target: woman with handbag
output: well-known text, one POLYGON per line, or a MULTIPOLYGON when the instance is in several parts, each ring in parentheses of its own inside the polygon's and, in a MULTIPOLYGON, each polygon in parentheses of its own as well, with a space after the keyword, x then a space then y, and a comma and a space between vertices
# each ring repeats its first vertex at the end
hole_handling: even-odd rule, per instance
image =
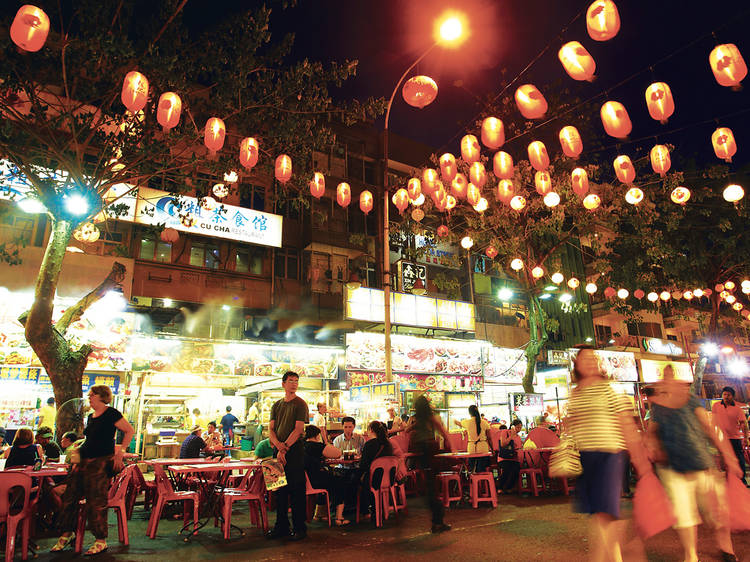
MULTIPOLYGON (((472 404, 468 409, 470 416, 468 419, 460 420, 456 420, 456 424, 460 426, 468 434, 467 447, 467 453, 490 453, 488 433, 490 429, 490 425, 486 420, 482 418, 476 405, 472 404)), ((485 458, 470 459, 470 470, 478 472, 484 472, 489 464, 490 458, 485 458)))
POLYGON ((90 388, 88 395, 89 403, 93 413, 88 416, 86 427, 84 431, 85 440, 78 450, 80 457, 79 462, 74 465, 66 482, 67 486, 63 496, 63 509, 59 518, 64 531, 50 551, 56 552, 63 550, 74 538, 73 530, 76 524, 80 499, 86 499, 86 515, 96 540, 85 554, 90 556, 99 554, 107 550, 107 499, 112 474, 121 471, 123 464, 123 455, 129 444, 134 433, 133 428, 117 409, 108 406, 113 397, 111 389, 105 385, 95 385, 90 388), (115 446, 115 433, 118 428, 123 434, 121 445, 115 446))
POLYGON ((511 430, 501 426, 501 430, 498 453, 499 459, 499 466, 501 470, 498 485, 499 491, 506 494, 511 492, 517 485, 520 471, 520 464, 518 453, 522 448, 523 445, 519 433, 523 426, 521 420, 517 419, 511 423, 511 430))
POLYGON ((600 366, 592 346, 581 346, 574 362, 572 380, 576 385, 570 394, 566 426, 579 448, 582 473, 576 484, 576 511, 592 514, 591 527, 593 551, 590 558, 617 560, 621 559, 619 539, 622 529, 616 524, 619 517, 621 491, 626 459, 626 451, 630 450, 631 457, 641 473, 645 473, 644 465, 647 461, 633 422, 630 405, 625 397, 615 393, 600 366))

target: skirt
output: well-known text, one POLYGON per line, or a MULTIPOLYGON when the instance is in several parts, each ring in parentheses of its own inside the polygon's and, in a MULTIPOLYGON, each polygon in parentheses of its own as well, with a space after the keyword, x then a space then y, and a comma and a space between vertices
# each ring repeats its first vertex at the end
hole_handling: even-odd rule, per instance
POLYGON ((613 453, 597 451, 581 451, 580 455, 583 472, 576 482, 576 510, 581 513, 606 513, 615 518, 619 518, 620 508, 620 501, 626 454, 624 451, 613 453))

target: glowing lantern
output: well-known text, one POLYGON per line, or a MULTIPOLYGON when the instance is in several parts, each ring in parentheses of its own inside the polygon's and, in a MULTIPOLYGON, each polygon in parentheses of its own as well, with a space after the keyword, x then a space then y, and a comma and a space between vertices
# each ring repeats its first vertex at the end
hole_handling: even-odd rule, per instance
POLYGON ((224 174, 223 178, 225 182, 230 183, 235 183, 238 181, 239 177, 236 171, 232 170, 224 174))
POLYGON ((673 292, 672 293, 671 295, 674 300, 681 300, 682 298, 682 292, 678 290, 673 292))
POLYGON ((636 299, 640 300, 645 296, 645 292, 641 289, 636 289, 633 294, 633 295, 636 299))
POLYGON ((627 299, 629 295, 629 291, 626 289, 622 288, 617 291, 617 294, 618 298, 623 299, 627 299))
POLYGON ((604 296, 607 298, 611 298, 616 294, 616 290, 612 287, 607 287, 604 291, 604 296))
POLYGON ((440 225, 437 230, 437 233, 439 237, 447 237, 450 233, 450 232, 449 228, 445 225, 440 225))
POLYGON ((693 291, 694 296, 699 298, 703 296, 704 295, 704 291, 702 289, 698 288, 693 291))
POLYGON ((534 279, 539 279, 543 277, 544 275, 544 270, 541 266, 536 266, 532 269, 531 274, 534 279))
POLYGON ((647 298, 651 303, 655 302, 659 299, 659 295, 655 292, 650 292, 649 294, 648 292, 647 298))
POLYGON ((620 28, 620 20, 619 13, 615 4, 612 0, 596 0, 589 6, 586 16, 587 30, 590 37, 597 41, 606 41, 616 36, 620 28))
POLYGON ((564 154, 571 158, 577 158, 581 153, 583 149, 582 141, 579 133, 575 126, 564 126, 559 133, 559 139, 564 154))
POLYGON ((288 155, 282 154, 276 158, 275 165, 275 177, 280 183, 285 183, 291 179, 292 173, 292 160, 288 155))
POLYGON ((539 194, 544 196, 552 191, 551 179, 549 173, 543 171, 539 171, 535 173, 535 189, 539 194))
POLYGON ((367 215, 372 210, 373 206, 373 197, 371 192, 367 190, 363 190, 360 195, 360 207, 361 211, 367 215))
POLYGON ((641 202, 644 196, 643 192, 640 188, 636 187, 632 187, 626 192, 625 197, 626 202, 632 205, 636 205, 641 202))
POLYGON ((259 155, 259 149, 257 140, 251 137, 247 137, 242 140, 240 144, 240 151, 239 158, 241 165, 247 169, 252 169, 257 164, 259 155))
POLYGON ((478 161, 480 156, 480 147, 478 139, 473 135, 465 135, 461 140, 461 154, 464 161, 470 163, 478 161))
POLYGON ((511 208, 515 210, 520 212, 526 205, 526 199, 522 196, 518 195, 511 198, 510 203, 511 208))
POLYGON ((584 196, 583 203, 584 207, 588 210, 593 210, 597 209, 600 205, 601 201, 598 195, 592 193, 584 196))
POLYGON ((474 185, 473 183, 469 183, 467 187, 466 194, 466 199, 469 204, 475 207, 479 203, 481 196, 481 190, 474 185))
POLYGON ((479 189, 483 188, 486 182, 486 171, 484 165, 480 162, 473 162, 470 167, 469 174, 470 182, 477 186, 479 189))
POLYGON ((534 119, 541 118, 547 111, 548 105, 544 97, 534 85, 526 84, 519 87, 515 93, 515 100, 521 114, 527 119, 534 119))
POLYGON ((586 170, 582 168, 575 168, 571 173, 571 182, 574 193, 580 197, 585 196, 589 188, 589 182, 586 170))
POLYGON ((744 308, 743 307, 742 303, 736 302, 732 305, 732 307, 734 310, 739 312, 740 311, 744 308))
POLYGON ((161 240, 168 243, 172 243, 176 242, 179 238, 179 233, 176 229, 172 228, 165 228, 160 235, 161 240))
POLYGON ((741 313, 742 317, 746 319, 750 319, 750 311, 748 310, 742 310, 741 313))
POLYGON ((500 147, 504 144, 505 140, 504 126, 502 121, 500 119, 493 117, 488 117, 483 120, 481 127, 481 141, 487 148, 496 149, 500 147))
POLYGON ((668 119, 673 113, 675 108, 674 101, 670 87, 665 82, 654 82, 646 89, 645 96, 646 102, 649 113, 652 118, 662 123, 666 123, 668 119))
POLYGON ((726 300, 730 303, 734 302, 735 297, 731 295, 728 291, 722 291, 720 294, 720 298, 726 300), (730 298, 732 299, 730 302, 730 298))
POLYGON ((412 219, 416 221, 416 222, 420 222, 424 218, 425 214, 423 210, 419 208, 417 208, 412 210, 411 215, 412 219))
POLYGON ((489 205, 487 199, 481 196, 477 204, 473 206, 474 210, 479 213, 483 213, 487 210, 489 205))
POLYGON ((712 50, 709 56, 709 62, 714 75, 718 83, 723 86, 737 88, 742 80, 747 76, 747 66, 739 50, 735 44, 723 44, 716 47, 712 50))
POLYGON ((736 286, 734 282, 730 280, 730 281, 725 282, 724 285, 725 289, 729 290, 729 291, 733 290, 736 286))
POLYGON ((735 203, 741 200, 744 196, 744 189, 739 185, 735 184, 731 184, 724 189, 723 194, 724 199, 729 202, 735 203))
POLYGON ((514 271, 519 271, 523 269, 524 265, 523 261, 519 258, 516 258, 511 261, 510 266, 514 271))
POLYGON ((531 165, 537 170, 541 171, 546 170, 549 166, 549 157, 544 143, 540 141, 532 141, 528 147, 528 154, 531 165))
POLYGON ((49 31, 50 23, 49 18, 43 10, 37 7, 30 5, 23 5, 17 12, 10 29, 10 35, 11 39, 17 46, 26 51, 31 52, 35 52, 40 50, 46 41, 49 31))
POLYGON ((688 290, 683 293, 683 297, 684 299, 689 301, 692 300, 693 296, 694 296, 692 292, 688 290))
POLYGON ((720 283, 716 285, 715 284, 714 290, 718 293, 720 293, 724 291, 724 285, 720 283))
POLYGON ((437 171, 431 168, 427 168, 423 171, 422 184, 422 191, 428 195, 429 195, 435 190, 436 182, 438 179, 438 175, 437 171))
POLYGON ((466 177, 463 174, 457 173, 451 183, 451 193, 458 199, 465 199, 467 194, 468 184, 466 177))
POLYGON ((671 160, 668 148, 663 145, 655 145, 650 152, 650 159, 653 170, 662 177, 664 177, 671 166, 671 160))
POLYGON ((498 254, 498 253, 497 249, 493 246, 491 245, 486 248, 485 253, 490 259, 494 259, 498 254))
POLYGON ((569 76, 575 80, 584 81, 592 81, 596 67, 595 61, 579 41, 571 41, 562 46, 558 53, 558 57, 569 76))
POLYGON ((585 287, 585 291, 589 294, 594 294, 597 292, 598 288, 596 284, 592 282, 589 282, 585 287))
POLYGON ((426 199, 424 194, 420 192, 420 195, 415 200, 411 202, 414 207, 418 207, 424 204, 424 203, 426 199))
POLYGON ((212 188, 212 192, 215 197, 222 199, 229 194, 229 190, 224 183, 216 183, 212 188))
POLYGON ((607 101, 602 106, 600 112, 602 122, 606 133, 611 136, 617 138, 624 138, 628 136, 632 130, 632 124, 626 109, 621 103, 614 101, 607 101))
POLYGON ((181 111, 181 100, 179 96, 172 92, 165 92, 160 96, 157 111, 157 120, 165 132, 176 126, 179 122, 181 111))
POLYGON ((437 209, 442 212, 442 211, 446 210, 447 202, 447 195, 445 189, 442 188, 435 191, 432 196, 433 201, 437 209))
POLYGON ((514 195, 514 187, 512 181, 508 180, 500 180, 497 185, 496 196, 497 200, 505 204, 507 204, 514 195))
POLYGON ((717 157, 731 163, 732 157, 736 154, 737 148, 736 142, 732 130, 726 127, 722 127, 716 129, 712 135, 712 144, 717 157))
POLYGON ((409 198, 412 202, 417 200, 421 194, 421 181, 417 178, 410 178, 407 184, 407 190, 409 198))
POLYGON ((685 187, 677 186, 671 193, 670 197, 673 202, 681 205, 686 203, 690 199, 691 193, 689 189, 685 187))
POLYGON ((627 155, 619 155, 614 161, 614 169, 617 177, 623 184, 630 184, 634 181, 636 173, 631 160, 627 155))
POLYGON ((455 177, 457 173, 457 169, 455 157, 450 153, 445 153, 440 157, 439 161, 441 169, 441 173, 443 181, 447 183, 451 182, 455 177))
POLYGON ((463 248, 467 250, 468 250, 473 246, 474 242, 472 238, 473 237, 467 235, 467 236, 463 237, 460 243, 463 248))
POLYGON ((450 211, 456 207, 457 203, 457 202, 456 198, 452 195, 447 195, 446 197, 445 210, 450 211))
POLYGON ((666 291, 661 292, 659 296, 660 299, 665 302, 669 300, 671 297, 671 296, 669 292, 665 290, 666 291))
POLYGON ((394 193, 392 197, 392 201, 401 214, 407 208, 409 199, 407 189, 401 188, 394 193))
POLYGON ((560 202, 560 196, 556 192, 552 191, 544 196, 543 200, 545 205, 551 208, 556 207, 560 202))
POLYGON ((553 274, 552 274, 551 278, 552 282, 559 285, 564 279, 563 273, 557 272, 553 274))
POLYGON ((493 158, 493 171, 495 176, 499 179, 503 179, 512 180, 514 172, 513 159, 509 154, 503 151, 498 151, 493 158))
POLYGON ((100 238, 100 230, 91 222, 86 222, 81 225, 74 231, 73 236, 76 240, 86 243, 94 243, 100 238))
POLYGON ((200 202, 203 209, 207 211, 211 211, 215 209, 217 204, 215 198, 208 196, 202 198, 200 202))
POLYGON ((574 290, 578 288, 580 284, 580 282, 577 278, 573 277, 572 277, 568 280, 567 284, 569 288, 574 290))
POLYGON ((138 71, 131 71, 124 78, 121 96, 122 103, 129 111, 135 114, 145 107, 147 102, 149 83, 146 77, 138 71))
POLYGON ((406 81, 402 89, 402 95, 405 101, 410 105, 421 109, 431 103, 436 97, 438 91, 438 87, 435 81, 427 76, 422 75, 415 76, 406 81))
POLYGON ((311 195, 319 200, 325 193, 325 179, 323 174, 319 172, 315 172, 312 179, 309 183, 309 187, 311 195))
POLYGON ((212 116, 207 122, 205 126, 204 137, 204 143, 211 154, 213 154, 222 149, 225 139, 225 126, 223 120, 212 116))

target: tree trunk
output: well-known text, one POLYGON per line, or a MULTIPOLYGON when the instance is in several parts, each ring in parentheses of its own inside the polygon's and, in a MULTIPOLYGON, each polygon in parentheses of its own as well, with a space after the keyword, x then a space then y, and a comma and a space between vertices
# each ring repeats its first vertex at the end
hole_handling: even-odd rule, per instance
POLYGON ((721 299, 718 293, 714 291, 709 297, 711 306, 711 316, 709 326, 709 337, 715 337, 718 332, 718 322, 720 311, 720 305, 721 299))
POLYGON ((534 393, 533 379, 538 355, 546 343, 548 336, 544 323, 544 314, 540 304, 535 296, 530 295, 528 312, 529 324, 530 340, 525 350, 525 355, 527 359, 527 366, 523 381, 524 392, 529 393, 534 393))
POLYGON ((698 396, 702 396, 702 384, 703 376, 708 359, 705 355, 701 355, 695 365, 694 372, 694 379, 692 385, 691 392, 698 396))

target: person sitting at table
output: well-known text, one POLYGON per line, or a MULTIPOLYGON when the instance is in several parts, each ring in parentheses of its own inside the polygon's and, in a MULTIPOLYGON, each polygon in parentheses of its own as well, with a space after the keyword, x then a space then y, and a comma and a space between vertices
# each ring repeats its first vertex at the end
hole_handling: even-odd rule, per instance
POLYGON ((1 427, 0 428, 0 455, 4 454, 6 450, 10 448, 5 439, 6 437, 6 433, 5 428, 1 427))
POLYGON ((52 429, 46 426, 42 426, 38 428, 35 439, 36 443, 42 446, 46 458, 48 462, 59 462, 62 452, 59 446, 53 440, 52 442, 53 434, 52 429))
MULTIPOLYGON (((376 489, 381 485, 382 474, 376 473, 375 478, 371 483, 370 478, 370 468, 373 462, 378 458, 386 456, 394 456, 394 451, 392 445, 389 440, 386 425, 376 419, 370 423, 368 427, 368 434, 369 440, 365 442, 362 450, 360 463, 361 481, 363 490, 367 492, 364 496, 368 498, 367 507, 371 514, 374 509, 374 497, 370 490, 371 486, 376 489)), ((391 474, 391 481, 395 480, 395 474, 391 474)))
POLYGON ((179 455, 179 459, 194 458, 198 458, 201 456, 201 452, 206 448, 206 443, 202 437, 202 429, 198 426, 192 426, 190 435, 187 436, 181 445, 179 455))
MULTIPOLYGON (((488 433, 490 429, 489 422, 481 416, 476 405, 473 404, 469 406, 468 410, 471 417, 463 420, 455 420, 456 425, 460 426, 468 434, 467 453, 486 453, 490 452, 488 433)), ((490 461, 489 457, 483 458, 470 459, 469 465, 472 471, 483 472, 487 469, 490 461)))
POLYGON ((333 446, 343 451, 355 450, 357 456, 361 455, 362 449, 365 444, 366 439, 361 435, 353 432, 356 426, 356 422, 354 418, 346 415, 342 420, 343 433, 335 438, 333 442, 333 446))
MULTIPOLYGON (((337 526, 347 525, 351 522, 343 517, 345 492, 345 480, 330 472, 325 465, 325 459, 334 459, 342 457, 342 451, 334 446, 323 443, 321 429, 315 425, 306 425, 305 430, 305 437, 304 460, 305 470, 313 488, 327 489, 331 498, 331 503, 336 507, 335 520, 337 526)), ((324 505, 317 504, 314 519, 319 520, 326 518, 324 505)))
POLYGON ((264 459, 273 457, 273 448, 270 442, 270 439, 267 438, 260 441, 257 445, 254 452, 256 459, 264 459))
POLYGON ((499 465, 501 472, 498 484, 500 493, 510 493, 513 488, 517 486, 520 469, 520 463, 517 452, 522 450, 523 444, 519 435, 518 435, 523 426, 521 420, 517 419, 512 422, 510 431, 503 425, 500 426, 501 431, 500 440, 500 449, 498 452, 500 459, 499 465))
POLYGON ((215 453, 220 452, 223 448, 223 442, 222 437, 217 428, 216 422, 212 421, 207 424, 207 432, 203 437, 205 444, 205 450, 210 453, 215 453))
POLYGON ((6 460, 5 466, 5 470, 15 467, 33 466, 39 458, 44 462, 44 453, 41 445, 34 443, 34 438, 32 430, 28 426, 17 430, 11 446, 3 455, 6 460))

